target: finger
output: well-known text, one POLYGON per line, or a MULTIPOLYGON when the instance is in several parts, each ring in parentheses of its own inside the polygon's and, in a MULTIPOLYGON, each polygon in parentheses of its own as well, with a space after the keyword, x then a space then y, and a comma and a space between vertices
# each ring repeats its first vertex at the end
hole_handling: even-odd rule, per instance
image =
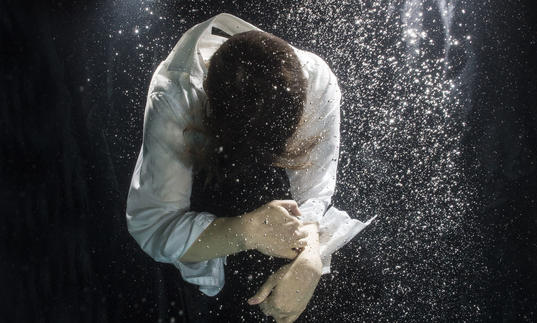
POLYGON ((288 259, 294 259, 298 256, 299 252, 298 250, 294 250, 290 248, 289 249, 285 249, 281 254, 280 257, 288 259))
POLYGON ((247 301, 249 305, 254 305, 262 303, 269 295, 275 285, 275 282, 274 275, 271 275, 260 288, 254 296, 253 296, 247 301))
POLYGON ((278 200, 277 199, 276 204, 281 206, 285 208, 289 213, 295 216, 300 216, 302 215, 295 200, 278 200))
POLYGON ((305 247, 308 243, 308 238, 309 234, 310 233, 299 230, 295 230, 291 232, 290 232, 287 239, 286 239, 291 247, 294 248, 301 248, 305 247))
POLYGON ((286 211, 285 212, 286 223, 285 224, 291 225, 295 226, 295 229, 299 229, 297 228, 300 227, 301 223, 297 218, 291 215, 282 207, 281 208, 286 211))
POLYGON ((308 240, 304 238, 305 239, 301 239, 297 240, 293 243, 295 249, 296 248, 302 250, 304 248, 308 245, 308 240))
POLYGON ((309 233, 309 232, 303 230, 297 229, 299 230, 295 230, 293 236, 297 239, 299 240, 308 237, 309 233))
POLYGON ((290 207, 289 212, 296 217, 301 217, 302 215, 302 214, 298 206, 295 201, 294 205, 293 205, 290 207))

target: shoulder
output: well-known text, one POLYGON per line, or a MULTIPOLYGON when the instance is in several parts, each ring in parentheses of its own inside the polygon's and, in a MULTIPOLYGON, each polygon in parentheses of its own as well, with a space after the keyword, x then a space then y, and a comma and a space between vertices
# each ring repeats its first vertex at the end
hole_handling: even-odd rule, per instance
POLYGON ((162 143, 174 141, 183 136, 181 131, 184 126, 185 116, 188 109, 180 107, 180 102, 184 101, 182 93, 185 92, 178 83, 163 72, 167 69, 164 62, 159 65, 152 77, 148 92, 144 115, 144 140, 148 140, 151 136, 155 140, 162 143))
POLYGON ((314 53, 305 50, 295 49, 295 51, 302 65, 303 71, 310 87, 310 91, 319 91, 327 88, 327 86, 338 87, 338 82, 336 76, 326 61, 318 55, 314 53))
MULTIPOLYGON (((305 139, 314 138, 322 134, 327 130, 338 131, 341 93, 338 84, 337 78, 327 63, 319 56, 313 53, 307 51, 295 49, 301 63, 308 85, 307 96, 301 121, 299 126, 290 141, 291 147, 300 146, 305 139)), ((331 145, 334 141, 322 141, 331 145)))
POLYGON ((148 91, 149 96, 155 95, 168 97, 172 99, 176 99, 185 93, 190 91, 192 87, 189 74, 185 72, 169 71, 169 66, 167 61, 163 61, 158 66, 152 76, 148 91))
POLYGON ((184 71, 169 71, 168 64, 165 60, 157 68, 153 74, 148 91, 146 110, 146 115, 168 109, 166 116, 171 118, 178 122, 184 127, 183 123, 188 122, 202 113, 202 108, 205 96, 196 89, 193 85, 190 78, 190 74, 184 71))
POLYGON ((201 96, 192 85, 189 78, 189 74, 182 72, 171 72, 168 70, 165 62, 162 62, 153 75, 148 93, 144 116, 144 140, 147 144, 156 143, 163 147, 169 152, 173 152, 177 158, 186 162, 186 152, 187 146, 191 146, 195 144, 203 144, 205 139, 202 134, 191 131, 185 131, 188 129, 196 129, 201 128, 202 115, 204 110, 201 96))
POLYGON ((314 120, 323 119, 328 115, 333 114, 337 114, 339 110, 341 98, 341 93, 337 78, 327 62, 318 55, 308 51, 294 49, 301 63, 308 86, 306 104, 303 116, 305 120, 314 120))

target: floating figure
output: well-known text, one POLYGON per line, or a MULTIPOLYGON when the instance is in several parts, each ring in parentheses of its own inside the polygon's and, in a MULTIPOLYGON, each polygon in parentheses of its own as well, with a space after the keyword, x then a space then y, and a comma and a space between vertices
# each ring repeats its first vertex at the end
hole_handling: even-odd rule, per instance
POLYGON ((143 142, 132 179, 127 202, 127 221, 129 231, 144 251, 157 261, 175 265, 186 282, 199 286, 199 290, 208 296, 218 295, 227 279, 228 294, 216 303, 230 303, 237 307, 229 310, 187 309, 197 321, 208 320, 212 316, 247 320, 260 312, 252 305, 259 305, 264 314, 272 316, 279 322, 293 322, 304 311, 322 274, 330 271, 331 255, 370 223, 353 219, 330 204, 335 188, 339 146, 340 101, 341 93, 335 76, 326 63, 315 54, 295 48, 283 40, 229 14, 220 14, 186 31, 166 60, 158 66, 151 80, 145 113, 143 142), (271 271, 272 257, 292 260, 271 271), (238 282, 229 283, 230 268, 235 268, 230 276, 252 272, 238 282), (266 256, 254 256, 246 250, 256 250, 266 256), (261 283, 259 290, 253 290, 252 285, 261 283), (249 283, 244 289, 236 284, 249 283), (269 274, 264 283, 259 278, 269 274))

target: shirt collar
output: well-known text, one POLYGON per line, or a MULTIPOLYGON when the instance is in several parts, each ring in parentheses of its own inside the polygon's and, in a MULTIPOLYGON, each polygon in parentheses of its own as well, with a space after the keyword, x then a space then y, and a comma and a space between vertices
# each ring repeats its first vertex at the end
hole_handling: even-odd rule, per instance
POLYGON ((189 74, 192 85, 202 90, 204 76, 207 72, 207 68, 205 64, 216 50, 227 38, 212 33, 212 27, 216 27, 225 33, 231 36, 235 34, 251 30, 262 30, 247 22, 235 16, 226 13, 222 13, 213 17, 206 21, 196 25, 187 31, 180 39, 166 59, 168 72, 185 72, 189 74))

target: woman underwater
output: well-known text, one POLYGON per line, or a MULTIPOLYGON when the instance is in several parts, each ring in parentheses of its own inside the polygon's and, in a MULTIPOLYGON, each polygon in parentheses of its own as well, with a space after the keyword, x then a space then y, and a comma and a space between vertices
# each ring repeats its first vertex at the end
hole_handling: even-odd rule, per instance
POLYGON ((157 261, 172 264, 180 270, 183 280, 199 288, 205 298, 217 296, 203 306, 194 303, 189 310, 189 317, 198 321, 258 321, 264 317, 255 305, 278 322, 294 322, 305 309, 322 274, 330 271, 331 254, 345 244, 370 222, 362 223, 330 205, 335 186, 339 148, 340 92, 336 78, 326 63, 316 55, 293 47, 283 40, 229 14, 220 14, 188 30, 154 73, 149 89, 144 119, 143 142, 132 179, 127 202, 127 222, 129 231, 144 251, 157 261))

